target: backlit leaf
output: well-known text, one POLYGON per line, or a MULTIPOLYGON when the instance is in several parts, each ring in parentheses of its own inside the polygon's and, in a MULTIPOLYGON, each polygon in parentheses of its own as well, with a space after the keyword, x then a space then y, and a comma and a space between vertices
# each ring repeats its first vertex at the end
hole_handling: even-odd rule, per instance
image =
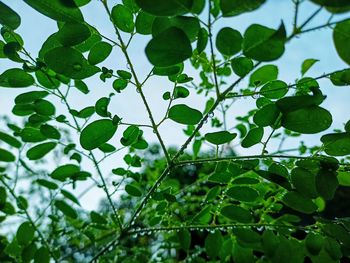
POLYGON ((350 19, 345 21, 337 24, 334 29, 333 32, 333 38, 336 49, 338 54, 340 58, 348 64, 350 65, 350 52, 348 46, 349 40, 350 42, 350 19))
POLYGON ((285 49, 284 46, 286 35, 285 29, 283 23, 278 30, 276 30, 257 24, 253 24, 246 30, 244 34, 243 47, 243 51, 244 55, 253 59, 260 61, 272 61, 277 59, 283 55, 285 49))
POLYGON ((56 33, 56 37, 59 42, 64 46, 74 46, 83 42, 88 39, 91 35, 90 28, 85 25, 81 23, 74 23, 68 22, 63 25, 63 27, 56 33))
POLYGON ((35 146, 31 148, 27 151, 26 156, 31 160, 37 160, 42 158, 56 147, 57 143, 53 142, 49 142, 41 144, 35 146))
POLYGON ((286 205, 295 210, 306 214, 311 214, 317 210, 317 206, 312 202, 312 200, 301 196, 301 195, 296 192, 289 192, 284 196, 283 201, 286 205))
POLYGON ((80 137, 80 143, 83 148, 87 150, 92 150, 107 142, 112 138, 115 133, 117 129, 117 126, 113 124, 113 121, 108 119, 102 119, 93 122, 86 126, 82 131, 80 137))
POLYGON ((73 219, 76 219, 78 216, 77 212, 69 205, 64 201, 62 200, 56 200, 54 203, 55 207, 63 213, 64 215, 73 219))
POLYGON ((177 64, 191 57, 192 53, 192 49, 191 44, 187 36, 184 31, 175 27, 170 27, 160 33, 156 36, 147 44, 145 52, 149 60, 154 66, 165 67, 177 64))
POLYGON ((20 26, 21 20, 20 16, 13 10, 2 2, 0 2, 0 24, 7 26, 14 30, 18 28, 20 26))
POLYGON ((119 4, 118 4, 112 8, 111 17, 113 21, 117 28, 118 28, 122 31, 129 33, 133 32, 134 28, 133 14, 129 8, 123 5, 119 4))
POLYGON ((239 206, 233 205, 226 205, 228 206, 224 206, 221 210, 221 214, 231 220, 236 221, 242 223, 248 223, 252 222, 253 219, 251 213, 247 210, 239 206))
POLYGON ((224 144, 229 142, 233 140, 237 135, 236 133, 231 133, 227 131, 221 131, 217 132, 209 133, 205 134, 205 139, 209 142, 216 145, 224 144))
POLYGON ((31 223, 29 222, 25 222, 21 224, 17 230, 16 236, 17 240, 20 245, 27 245, 32 241, 34 237, 35 231, 31 223))
POLYGON ((199 111, 188 106, 184 104, 179 104, 171 107, 168 114, 168 117, 172 120, 181 124, 190 125, 194 125, 198 123, 199 123, 202 118, 202 113, 199 111))
POLYGON ((5 71, 0 75, 0 87, 15 88, 25 88, 30 86, 34 84, 34 78, 29 74, 21 69, 17 68, 13 68, 5 71))
POLYGON ((58 21, 70 22, 74 21, 83 22, 84 20, 81 12, 74 1, 75 0, 63 0, 65 1, 59 0, 24 0, 26 3, 39 12, 46 16, 58 21))
POLYGON ((220 53, 224 55, 231 56, 239 52, 242 48, 242 41, 243 39, 239 31, 236 30, 229 27, 223 27, 218 33, 216 39, 216 46, 220 53))
POLYGON ((142 8, 142 10, 153 15, 158 16, 171 16, 180 15, 186 13, 191 10, 193 4, 193 0, 169 0, 165 1, 161 0, 136 0, 137 5, 142 8))
POLYGON ((262 127, 258 127, 250 130, 249 131, 245 138, 243 140, 241 144, 243 148, 248 148, 258 143, 262 140, 264 132, 264 130, 262 127))
POLYGON ((14 162, 16 158, 15 157, 12 153, 4 149, 0 148, 0 162, 14 162))

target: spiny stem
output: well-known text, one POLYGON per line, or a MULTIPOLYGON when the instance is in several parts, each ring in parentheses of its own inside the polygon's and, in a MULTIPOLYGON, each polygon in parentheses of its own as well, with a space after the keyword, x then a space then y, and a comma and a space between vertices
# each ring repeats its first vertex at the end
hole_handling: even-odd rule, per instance
POLYGON ((180 166, 196 164, 204 163, 208 162, 214 162, 231 161, 238 160, 259 159, 275 158, 288 159, 317 159, 317 157, 306 156, 302 156, 282 155, 249 155, 247 156, 235 156, 225 157, 211 158, 207 158, 192 160, 188 160, 180 161, 175 164, 175 166, 180 166))
POLYGON ((312 228, 308 226, 299 226, 279 224, 257 223, 249 223, 245 224, 241 223, 237 223, 235 224, 224 224, 196 225, 183 225, 179 226, 161 227, 144 228, 131 230, 126 233, 131 234, 136 234, 156 232, 165 231, 174 231, 186 229, 194 231, 201 230, 226 229, 241 228, 251 227, 255 227, 257 228, 261 227, 282 228, 296 229, 307 230, 311 230, 312 228))

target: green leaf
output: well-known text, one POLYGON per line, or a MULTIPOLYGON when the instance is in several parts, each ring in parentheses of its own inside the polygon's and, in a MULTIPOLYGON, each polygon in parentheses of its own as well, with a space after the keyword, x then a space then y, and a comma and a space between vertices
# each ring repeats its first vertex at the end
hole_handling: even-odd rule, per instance
POLYGON ((339 185, 344 186, 350 186, 350 173, 348 172, 344 172, 340 171, 339 173, 338 171, 338 175, 337 177, 339 184, 339 185))
POLYGON ((6 133, 0 131, 0 141, 2 141, 13 147, 18 148, 20 148, 22 144, 21 143, 20 141, 19 141, 14 137, 10 135, 9 135, 6 133))
POLYGON ((227 131, 221 131, 217 132, 209 133, 205 134, 205 140, 213 144, 218 145, 227 143, 233 140, 237 135, 236 133, 231 133, 227 131))
POLYGON ((134 31, 134 26, 133 15, 130 9, 124 5, 118 4, 112 8, 111 17, 111 18, 118 29, 125 32, 130 33, 134 31))
POLYGON ((152 33, 152 28, 153 22, 155 18, 154 16, 149 14, 142 11, 140 11, 137 15, 135 23, 136 31, 137 33, 145 35, 148 35, 152 33))
POLYGON ((167 67, 154 67, 153 72, 155 75, 166 76, 178 75, 179 74, 182 72, 184 66, 183 63, 181 63, 179 64, 167 67))
POLYGON ((65 1, 59 0, 24 0, 25 4, 26 3, 39 12, 46 16, 58 21, 69 22, 75 21, 79 22, 83 22, 84 20, 83 16, 81 12, 77 6, 74 0, 63 0, 65 1))
POLYGON ((197 40, 197 50, 199 54, 204 51, 207 45, 209 39, 209 35, 208 31, 204 28, 200 28, 198 33, 197 40))
POLYGON ((192 53, 192 49, 190 41, 184 31, 175 27, 170 27, 160 33, 156 36, 147 44, 145 52, 149 60, 153 65, 161 67, 165 67, 177 64, 186 60, 191 57, 192 53))
POLYGON ((224 55, 231 56, 239 52, 242 48, 242 43, 243 39, 242 36, 239 31, 236 30, 229 27, 223 27, 218 33, 216 39, 216 46, 220 53, 224 55))
POLYGON ((303 61, 301 70, 301 74, 304 75, 315 63, 319 61, 320 60, 314 59, 307 59, 303 61))
POLYGON ((128 84, 128 80, 124 79, 118 79, 114 80, 112 85, 114 90, 118 92, 119 93, 126 88, 128 84))
POLYGON ((350 132, 345 132, 343 133, 335 133, 323 135, 321 138, 321 140, 324 146, 324 150, 328 155, 337 156, 342 156, 349 155, 350 153, 350 132))
POLYGON ((108 119, 102 119, 93 122, 86 126, 82 131, 80 137, 80 143, 83 148, 87 150, 92 150, 99 147, 100 146, 104 143, 108 142, 114 135, 117 129, 117 125, 113 124, 113 121, 108 119))
POLYGON ((156 36, 167 29, 171 27, 176 27, 181 30, 186 34, 188 39, 192 42, 196 40, 200 28, 200 24, 198 19, 194 17, 181 16, 178 16, 174 17, 157 17, 154 21, 152 25, 152 34, 154 38, 156 36))
POLYGON ((64 215, 73 219, 76 219, 78 216, 77 212, 69 205, 64 201, 62 200, 56 200, 54 203, 55 207, 63 213, 64 215))
POLYGON ((300 167, 297 167, 292 170, 291 175, 291 180, 297 192, 301 195, 306 198, 315 198, 319 195, 318 194, 316 187, 316 175, 305 169, 300 167))
POLYGON ((280 80, 274 80, 267 82, 260 90, 260 94, 266 98, 273 99, 279 99, 283 97, 287 94, 288 90, 288 85, 284 82, 280 80))
POLYGON ((188 251, 190 247, 191 243, 191 233, 186 229, 181 229, 177 234, 180 246, 183 250, 188 251))
POLYGON ((132 78, 132 73, 128 72, 130 71, 121 70, 117 70, 117 73, 119 77, 123 79, 128 80, 132 78))
POLYGON ((41 133, 39 129, 34 128, 30 127, 27 127, 22 130, 21 131, 19 135, 21 138, 23 142, 33 142, 31 143, 40 142, 46 140, 46 137, 41 133))
POLYGON ((100 70, 95 66, 89 65, 87 61, 79 51, 70 47, 58 47, 50 50, 44 55, 44 59, 48 66, 57 73, 62 74, 70 78, 77 79, 83 79, 92 76, 100 70), (64 57, 66 59, 61 59, 64 57))
POLYGON ((346 86, 350 85, 350 69, 346 69, 344 70, 338 71, 330 75, 331 82, 335 85, 338 86, 346 86))
POLYGON ((178 123, 188 125, 194 125, 199 123, 202 118, 202 113, 199 111, 195 109, 191 108, 186 105, 182 104, 178 104, 171 107, 168 114, 168 117, 172 120, 178 123))
POLYGON ((276 80, 278 76, 278 67, 274 65, 266 65, 259 68, 252 73, 250 77, 249 84, 251 86, 260 86, 270 81, 276 80))
POLYGON ((209 233, 205 240, 205 247, 206 251, 210 258, 214 259, 218 256, 224 240, 220 232, 221 231, 216 231, 213 233, 209 233))
POLYGON ((62 182, 71 177, 73 177, 78 173, 80 172, 80 168, 76 165, 71 164, 67 164, 57 167, 50 175, 50 177, 57 180, 62 181, 62 182))
POLYGON ((56 89, 60 86, 60 82, 58 79, 48 75, 48 73, 45 73, 41 71, 35 71, 35 75, 37 80, 39 84, 46 88, 51 89, 56 89))
POLYGON ((59 131, 54 127, 50 125, 46 124, 42 125, 41 125, 40 129, 40 133, 46 137, 46 138, 58 140, 61 138, 61 135, 59 131))
POLYGON ((215 186, 208 191, 206 197, 205 202, 208 202, 212 201, 219 195, 221 191, 221 187, 218 185, 216 186, 215 186))
POLYGON ((349 5, 349 2, 346 0, 310 0, 313 2, 322 6, 331 7, 344 7, 349 5))
POLYGON ((20 245, 24 246, 29 244, 34 238, 35 231, 31 223, 29 222, 25 222, 21 224, 17 230, 16 237, 17 240, 20 245))
POLYGON ((276 122, 281 113, 278 107, 273 103, 266 105, 257 111, 254 115, 253 119, 254 123, 258 125, 260 127, 273 126, 276 122))
POLYGON ((13 10, 2 2, 0 2, 0 24, 7 26, 13 30, 17 29, 20 26, 21 20, 20 16, 13 10))
POLYGON ((62 195, 76 204, 80 206, 80 203, 78 199, 71 193, 70 192, 63 189, 62 188, 61 193, 62 195))
POLYGON ((0 148, 0 162, 14 162, 16 159, 16 157, 10 152, 4 149, 0 148))
POLYGON ((350 19, 340 23, 337 23, 333 31, 333 38, 336 49, 339 56, 343 61, 350 65, 350 51, 348 47, 348 43, 350 42, 350 19))
POLYGON ((33 91, 29 92, 23 93, 19 95, 15 98, 15 103, 18 104, 24 104, 31 103, 38 99, 42 99, 48 95, 49 93, 45 91, 33 91))
POLYGON ((322 248, 324 243, 324 239, 322 236, 322 235, 314 233, 308 233, 307 237, 305 239, 305 246, 309 252, 313 255, 315 255, 319 254, 319 253, 322 248))
POLYGON ((317 88, 313 88, 313 95, 305 95, 295 96, 285 97, 277 101, 276 104, 281 111, 285 113, 291 112, 297 110, 309 107, 310 106, 317 106, 321 104, 324 100, 327 97, 322 95, 321 91, 317 88))
POLYGON ((56 110, 54 105, 50 102, 46 100, 42 99, 37 99, 34 104, 34 108, 37 113, 41 115, 47 116, 51 116, 55 114, 56 110))
POLYGON ((41 144, 40 144, 33 147, 28 150, 26 154, 29 160, 37 160, 42 158, 51 151, 57 146, 57 143, 53 142, 49 142, 41 144))
POLYGON ((13 68, 5 71, 0 75, 0 87, 15 88, 25 88, 30 86, 34 84, 34 78, 29 74, 23 70, 19 68, 13 68))
POLYGON ((239 206, 233 205, 226 205, 228 206, 224 206, 221 210, 221 214, 231 220, 236 221, 242 223, 251 223, 253 219, 253 218, 250 212, 247 210, 239 206))
POLYGON ((332 200, 339 184, 338 180, 336 176, 337 174, 333 172, 331 172, 327 170, 321 170, 317 173, 316 180, 316 187, 319 194, 326 200, 332 200))
POLYGON ((42 246, 35 252, 34 259, 34 263, 49 263, 50 261, 50 253, 48 249, 44 246, 42 246))
POLYGON ((180 15, 186 13, 190 11, 193 5, 193 0, 169 0, 165 1, 161 0, 135 0, 135 1, 139 7, 143 9, 143 11, 156 16, 171 16, 180 15))
POLYGON ((50 190, 55 190, 59 187, 58 186, 56 183, 43 179, 37 179, 36 182, 40 185, 49 189, 50 190))
POLYGON ((246 57, 236 57, 231 60, 231 65, 232 69, 237 76, 243 77, 247 75, 253 69, 254 65, 253 61, 250 59, 246 57))
POLYGON ((100 224, 106 224, 109 222, 104 218, 106 217, 104 217, 98 213, 94 211, 91 211, 90 214, 90 218, 93 223, 100 224))
POLYGON ((175 86, 173 97, 174 95, 174 99, 180 98, 184 98, 188 97, 190 93, 188 89, 182 86, 177 86, 176 88, 175 86))
POLYGON ((208 179, 208 181, 219 183, 229 183, 232 178, 232 174, 226 171, 216 171, 212 173, 208 179))
POLYGON ((64 46, 74 46, 79 44, 83 42, 88 39, 91 35, 90 28, 85 25, 81 23, 78 23, 66 22, 63 26, 56 34, 56 39, 64 46))
POLYGON ((6 188, 1 186, 0 187, 0 206, 2 207, 4 206, 6 202, 7 196, 6 188))
POLYGON ((258 143, 262 140, 264 132, 264 129, 261 127, 251 128, 246 136, 242 141, 241 146, 244 148, 248 148, 258 143))
POLYGON ((286 37, 285 29, 283 23, 278 30, 276 30, 257 24, 253 24, 245 31, 243 43, 243 54, 248 57, 249 57, 258 61, 272 61, 277 59, 283 55, 285 49, 284 45, 286 37))
POLYGON ((201 211, 194 215, 192 222, 203 224, 209 223, 210 219, 211 221, 211 216, 210 211, 211 213, 212 206, 208 205, 209 206, 205 206, 201 211))
POLYGON ((105 97, 101 97, 95 104, 95 111, 99 116, 104 117, 111 117, 111 113, 108 110, 108 106, 110 102, 110 98, 105 97))
POLYGON ((253 11, 261 6, 267 0, 237 0, 233 1, 231 0, 221 0, 220 3, 220 8, 222 12, 224 17, 236 16, 246 12, 249 12, 253 11))
POLYGON ((121 141, 121 144, 125 146, 129 146, 136 142, 140 134, 140 130, 137 126, 133 125, 131 125, 123 132, 123 136, 120 141, 121 141))
POLYGON ((88 60, 91 65, 95 65, 100 63, 104 61, 110 54, 112 51, 112 47, 109 43, 105 42, 99 42, 95 44, 91 49, 88 56, 88 60))
POLYGON ((302 196, 296 192, 288 192, 283 198, 283 202, 289 207, 293 209, 302 213, 309 214, 311 214, 317 210, 317 206, 312 202, 313 201, 302 196))
POLYGON ((247 186, 234 186, 230 188, 229 188, 227 192, 226 193, 228 196, 234 199, 244 202, 254 202, 259 196, 259 192, 252 188, 247 186))
POLYGON ((318 133, 327 129, 331 126, 332 122, 332 115, 325 109, 318 106, 312 106, 285 113, 283 113, 281 122, 283 127, 292 131, 301 133, 306 134, 311 134, 318 133))
POLYGON ((142 196, 142 193, 140 189, 136 186, 132 184, 129 184, 125 186, 125 190, 129 195, 133 196, 138 197, 142 196))

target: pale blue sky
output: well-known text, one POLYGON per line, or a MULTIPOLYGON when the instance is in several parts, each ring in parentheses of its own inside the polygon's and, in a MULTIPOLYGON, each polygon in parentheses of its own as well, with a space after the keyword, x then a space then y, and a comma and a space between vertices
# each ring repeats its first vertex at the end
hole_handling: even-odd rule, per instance
MULTIPOLYGON (((279 66, 279 79, 292 84, 296 78, 300 78, 301 63, 307 58, 313 58, 321 60, 306 75, 315 76, 348 67, 337 55, 332 40, 332 32, 328 28, 299 36, 287 44, 285 53, 279 61, 270 63, 279 66)), ((282 19, 290 35, 294 8, 291 0, 269 0, 260 10, 233 18, 223 18, 215 25, 214 33, 223 26, 229 26, 238 30, 243 34, 245 29, 252 23, 256 23, 275 28, 279 26, 282 19)), ((18 12, 22 18, 22 23, 18 31, 25 41, 25 47, 35 57, 42 44, 49 35, 57 31, 56 22, 36 12, 20 0, 5 0, 4 2, 18 12)), ((113 97, 110 109, 113 114, 117 114, 123 117, 125 122, 150 123, 140 97, 131 85, 124 92, 113 97)), ((349 105, 350 91, 349 87, 333 87, 328 79, 319 82, 322 90, 328 97, 323 105, 330 110, 334 117, 333 128, 342 128, 344 123, 350 119, 350 109, 349 105)), ((69 98, 70 103, 78 109, 93 105, 98 98, 105 96, 112 92, 111 81, 104 83, 96 76, 87 81, 91 91, 87 96, 73 90, 69 98)), ((149 101, 156 120, 161 120, 168 104, 161 99, 161 95, 172 87, 166 79, 153 77, 143 89, 149 101)), ((114 31, 104 12, 102 5, 99 0, 92 0, 82 11, 87 22, 96 27, 103 34, 115 39, 114 31)), ((133 41, 129 51, 137 72, 143 77, 148 73, 151 67, 144 54, 144 47, 151 37, 147 36, 136 36, 133 41)), ((168 120, 159 130, 167 145, 181 145, 186 138, 181 131, 183 127, 168 120)), ((20 93, 31 89, 0 89, 0 95, 1 115, 10 113, 14 97, 20 93)), ((241 99, 236 102, 229 113, 229 120, 233 126, 235 117, 243 114, 254 107, 254 101, 250 99, 241 99)), ((114 52, 102 65, 116 69, 126 69, 125 58, 118 52, 114 52)), ((82 199, 83 206, 90 209, 96 206, 97 200, 96 196, 101 196, 101 191, 97 189, 92 191, 82 199)), ((205 101, 203 97, 194 94, 181 102, 202 110, 205 101)), ((316 10, 317 6, 306 1, 301 7, 299 23, 316 10)), ((106 173, 112 167, 116 167, 123 164, 122 154, 117 154, 106 162, 103 169, 106 173)), ((311 22, 310 27, 325 23, 329 17, 329 12, 323 11, 311 22)), ((11 67, 21 67, 1 58, 0 63, 0 73, 11 67)), ((308 135, 303 137, 308 145, 318 144, 320 135, 308 135)), ((238 149, 239 154, 252 154, 261 152, 261 145, 248 150, 238 149)), ((157 140, 151 130, 144 129, 147 140, 155 142, 157 140)), ((124 128, 120 128, 113 141, 119 147, 119 138, 124 128)), ((56 103, 59 113, 65 110, 64 105, 52 97, 56 103)), ((187 66, 186 74, 196 74, 187 66)), ((334 21, 345 17, 341 15, 334 17, 334 21)), ((109 1, 111 6, 119 1, 109 1)), ((295 141, 286 144, 292 147, 295 141)), ((93 167, 89 165, 89 169, 93 172, 93 167)), ((210 130, 209 124, 205 129, 210 130)), ((247 84, 243 82, 241 87, 247 84)), ((81 187, 78 192, 85 187, 81 187)))

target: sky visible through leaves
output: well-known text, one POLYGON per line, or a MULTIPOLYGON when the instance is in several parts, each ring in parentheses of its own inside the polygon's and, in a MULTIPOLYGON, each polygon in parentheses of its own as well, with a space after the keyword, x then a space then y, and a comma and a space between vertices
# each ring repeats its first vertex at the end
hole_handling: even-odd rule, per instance
MULTIPOLYGON (((315 32, 311 32, 300 37, 287 44, 286 53, 275 63, 279 68, 279 78, 288 83, 293 83, 296 78, 300 78, 301 64, 305 58, 311 58, 319 60, 306 75, 316 77, 336 69, 347 68, 346 64, 337 56, 331 37, 331 30, 323 29, 315 32)), ((219 29, 225 26, 233 27, 242 32, 251 24, 255 22, 273 28, 277 28, 282 17, 289 33, 291 29, 293 16, 293 6, 292 1, 282 0, 273 0, 266 3, 264 7, 254 12, 244 14, 238 17, 221 19, 214 28, 214 34, 216 34, 215 28, 219 29)), ((55 21, 48 18, 35 11, 20 0, 3 1, 19 13, 23 21, 18 31, 25 40, 26 47, 31 54, 35 56, 44 40, 57 28, 55 21)), ((350 113, 349 101, 350 91, 348 87, 333 87, 327 79, 319 81, 322 90, 328 97, 324 105, 336 118, 328 132, 334 127, 341 127, 349 119, 350 113)), ((127 117, 127 122, 134 123, 148 123, 148 118, 141 100, 132 87, 124 91, 122 96, 115 95, 110 106, 110 111, 127 117)), ((161 78, 153 77, 144 89, 146 97, 153 102, 151 106, 156 119, 160 120, 163 116, 167 106, 167 102, 160 99, 164 92, 171 89, 169 82, 165 82, 161 78)), ((82 97, 78 91, 73 90, 70 99, 71 104, 81 108, 88 106, 97 98, 104 96, 108 91, 113 92, 110 81, 103 83, 94 77, 88 80, 90 93, 82 97)), ((81 8, 86 21, 95 26, 105 35, 114 37, 114 31, 111 24, 106 17, 102 6, 97 0, 93 0, 86 8, 81 8)), ((144 47, 151 37, 137 35, 130 47, 130 53, 137 72, 142 78, 148 73, 151 66, 144 54, 144 47)), ((168 120, 160 129, 163 138, 167 145, 180 145, 186 138, 177 124, 168 120)), ((0 115, 9 115, 14 104, 13 100, 22 90, 0 89, 0 115)), ((242 98, 237 100, 227 116, 232 115, 232 119, 245 113, 254 107, 254 100, 242 98)), ((85 209, 93 209, 99 204, 99 198, 104 196, 103 190, 95 188, 80 201, 85 209)), ((114 68, 116 64, 121 68, 125 68, 126 62, 122 54, 115 52, 102 64, 108 67, 114 68)), ((306 1, 300 13, 301 21, 318 7, 306 1)), ((123 151, 105 162, 103 168, 122 164, 123 151)), ((326 11, 322 11, 310 24, 310 27, 325 23, 330 15, 326 11)), ((183 102, 191 101, 191 105, 196 108, 203 108, 205 101, 191 95, 183 102)), ((306 144, 310 146, 319 142, 320 134, 316 135, 303 135, 306 144)), ((261 146, 256 146, 246 149, 236 148, 237 153, 250 154, 259 153, 261 146)), ((7 60, 0 60, 0 72, 15 66, 7 60)), ((156 138, 150 129, 144 129, 145 137, 151 142, 156 142, 156 138)), ((63 111, 64 105, 56 104, 58 112, 63 111)), ((286 144, 286 148, 294 146, 291 138, 286 144)), ((87 187, 81 182, 81 189, 73 190, 78 192, 87 187)), ((276 145, 271 143, 268 150, 272 150, 276 145)), ((243 87, 247 82, 242 82, 239 87, 243 87)), ((342 19, 341 14, 337 18, 342 19)), ((203 130, 210 132, 208 128, 203 130)), ((89 168, 93 172, 93 166, 89 168)), ((112 0, 110 6, 114 5, 112 0)), ((53 162, 52 167, 56 167, 53 162)))

